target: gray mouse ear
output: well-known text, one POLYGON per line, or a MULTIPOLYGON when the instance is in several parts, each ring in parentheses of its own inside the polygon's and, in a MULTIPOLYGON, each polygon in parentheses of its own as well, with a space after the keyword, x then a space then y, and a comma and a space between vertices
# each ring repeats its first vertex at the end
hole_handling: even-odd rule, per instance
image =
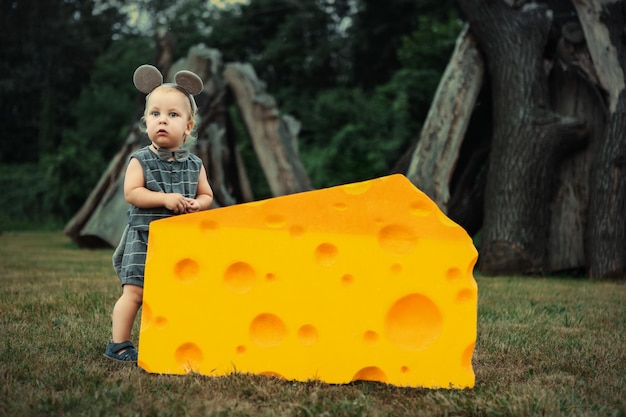
POLYGON ((175 83, 186 90, 186 91, 192 95, 198 95, 203 89, 203 82, 201 78, 193 72, 185 70, 183 70, 176 73, 174 79, 175 83))
POLYGON ((136 88, 143 93, 148 94, 163 83, 163 76, 156 67, 146 64, 142 65, 136 69, 133 75, 133 81, 136 88))

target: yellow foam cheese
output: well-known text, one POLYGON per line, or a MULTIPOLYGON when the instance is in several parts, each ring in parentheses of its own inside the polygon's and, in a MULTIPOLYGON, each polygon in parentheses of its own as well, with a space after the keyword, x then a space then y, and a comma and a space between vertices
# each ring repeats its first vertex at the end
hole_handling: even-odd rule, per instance
POLYGON ((346 383, 356 380, 373 380, 400 386, 440 388, 473 388, 475 378, 471 362, 476 339, 477 287, 472 271, 478 255, 468 234, 445 216, 434 203, 401 174, 391 176, 160 220, 151 223, 139 346, 139 366, 152 373, 181 374, 190 372, 218 376, 237 372, 272 375, 292 380, 319 380, 329 383, 346 383))

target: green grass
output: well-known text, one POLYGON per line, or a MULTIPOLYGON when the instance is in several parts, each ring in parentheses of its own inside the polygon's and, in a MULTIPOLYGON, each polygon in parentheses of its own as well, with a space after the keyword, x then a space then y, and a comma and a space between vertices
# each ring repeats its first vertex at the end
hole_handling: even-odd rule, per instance
POLYGON ((237 373, 226 377, 151 375, 136 367, 120 366, 101 358, 110 330, 110 312, 119 294, 118 282, 111 266, 111 250, 79 250, 60 232, 3 233, 0 237, 0 416, 194 416, 622 416, 626 416, 626 287, 625 283, 595 282, 583 279, 513 277, 490 278, 478 276, 479 294, 478 338, 474 358, 476 385, 472 390, 437 390, 405 388, 377 383, 361 382, 344 385, 330 385, 319 382, 297 382, 237 373))

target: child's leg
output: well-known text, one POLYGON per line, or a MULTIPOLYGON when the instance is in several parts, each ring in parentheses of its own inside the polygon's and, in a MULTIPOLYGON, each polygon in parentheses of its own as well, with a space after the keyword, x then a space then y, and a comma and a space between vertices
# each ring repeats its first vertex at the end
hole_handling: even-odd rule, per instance
POLYGON ((116 303, 113 310, 112 317, 112 342, 119 343, 130 340, 133 325, 138 311, 142 303, 143 293, 143 288, 135 285, 128 284, 123 286, 123 293, 116 303))

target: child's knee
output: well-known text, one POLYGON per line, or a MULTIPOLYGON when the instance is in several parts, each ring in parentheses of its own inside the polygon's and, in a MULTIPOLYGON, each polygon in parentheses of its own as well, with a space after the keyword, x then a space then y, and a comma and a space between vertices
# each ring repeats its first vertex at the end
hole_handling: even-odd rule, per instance
POLYGON ((142 303, 143 295, 143 288, 135 285, 126 284, 128 285, 124 285, 123 290, 123 296, 124 296, 136 303, 140 305, 142 303))

